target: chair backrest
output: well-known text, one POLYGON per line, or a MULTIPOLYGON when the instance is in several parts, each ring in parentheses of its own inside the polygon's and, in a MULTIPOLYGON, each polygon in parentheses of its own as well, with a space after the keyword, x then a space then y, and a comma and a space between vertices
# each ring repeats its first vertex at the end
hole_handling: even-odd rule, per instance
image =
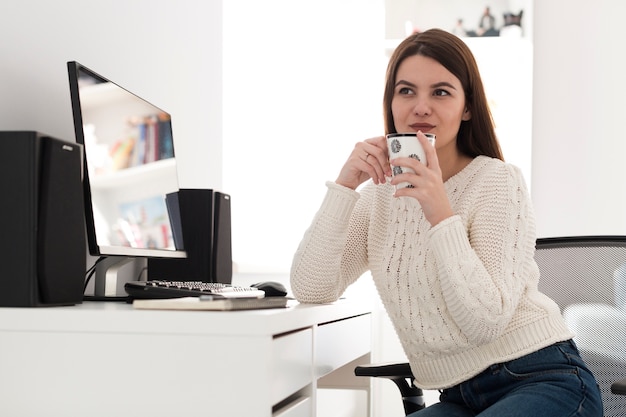
POLYGON ((626 296, 626 236, 586 236, 582 237, 550 238, 538 238, 535 257, 541 273, 539 289, 554 300, 559 305, 568 324, 576 334, 575 340, 583 357, 596 377, 602 392, 606 417, 611 416, 626 416, 626 396, 611 394, 610 387, 612 383, 626 377, 626 307, 624 303, 626 296))

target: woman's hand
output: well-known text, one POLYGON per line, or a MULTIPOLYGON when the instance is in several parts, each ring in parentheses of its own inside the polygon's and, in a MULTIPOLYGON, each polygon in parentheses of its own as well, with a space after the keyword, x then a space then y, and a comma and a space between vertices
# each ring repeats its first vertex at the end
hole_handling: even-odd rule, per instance
POLYGON ((371 178, 375 184, 382 184, 386 183, 386 177, 391 177, 391 168, 388 159, 388 155, 386 139, 383 135, 379 137, 371 138, 356 144, 348 159, 342 168, 338 177, 335 182, 340 185, 350 188, 354 190, 361 184, 371 178))
POLYGON ((426 218, 432 226, 453 215, 449 200, 446 192, 442 177, 442 173, 435 148, 429 143, 427 138, 422 132, 418 132, 417 136, 425 152, 427 164, 424 164, 415 159, 406 157, 400 157, 390 161, 391 165, 411 168, 415 173, 408 172, 396 175, 391 179, 391 184, 394 185, 404 182, 410 183, 412 187, 402 188, 396 190, 395 197, 400 197, 405 196, 414 198, 418 200, 426 218))

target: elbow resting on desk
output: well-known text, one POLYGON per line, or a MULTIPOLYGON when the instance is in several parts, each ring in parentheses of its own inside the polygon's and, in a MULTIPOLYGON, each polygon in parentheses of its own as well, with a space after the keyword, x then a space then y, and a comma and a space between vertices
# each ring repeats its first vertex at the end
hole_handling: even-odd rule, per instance
POLYGON ((327 291, 321 291, 320 292, 321 288, 306 288, 295 286, 293 280, 291 284, 293 294, 297 301, 301 303, 312 304, 323 304, 335 302, 339 299, 341 294, 339 294, 335 291, 331 292, 327 291))
POLYGON ((320 304, 331 303, 337 301, 343 293, 336 284, 332 285, 312 278, 306 279, 298 278, 292 273, 290 281, 290 284, 292 292, 297 301, 301 303, 314 304, 320 304))

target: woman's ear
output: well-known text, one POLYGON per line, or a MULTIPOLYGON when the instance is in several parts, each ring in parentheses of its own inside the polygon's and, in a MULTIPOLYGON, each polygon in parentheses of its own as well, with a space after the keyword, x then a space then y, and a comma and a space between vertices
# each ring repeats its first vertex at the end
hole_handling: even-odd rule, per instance
POLYGON ((465 108, 462 118, 463 121, 467 121, 471 119, 471 111, 467 108, 465 108))

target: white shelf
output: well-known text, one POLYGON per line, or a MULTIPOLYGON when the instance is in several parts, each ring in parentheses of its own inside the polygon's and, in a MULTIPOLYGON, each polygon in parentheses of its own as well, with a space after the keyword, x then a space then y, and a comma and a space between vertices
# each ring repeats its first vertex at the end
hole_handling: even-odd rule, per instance
POLYGON ((174 157, 169 159, 160 160, 150 163, 117 171, 111 173, 90 177, 90 184, 93 189, 104 189, 123 186, 125 185, 129 186, 147 182, 158 182, 160 177, 167 178, 171 178, 176 176, 176 165, 174 157))

